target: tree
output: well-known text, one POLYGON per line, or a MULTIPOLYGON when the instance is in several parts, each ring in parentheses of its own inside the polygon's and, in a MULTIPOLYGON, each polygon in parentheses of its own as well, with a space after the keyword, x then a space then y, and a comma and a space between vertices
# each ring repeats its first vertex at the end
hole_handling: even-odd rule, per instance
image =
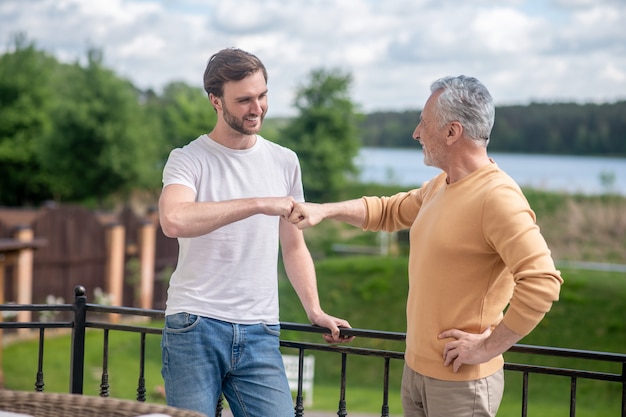
POLYGON ((51 197, 46 178, 42 173, 37 151, 40 141, 51 130, 52 122, 49 112, 53 105, 54 95, 50 80, 59 65, 55 59, 36 49, 33 43, 29 43, 24 34, 19 34, 14 37, 14 51, 0 56, 0 205, 17 206, 27 204, 33 205, 51 197))
POLYGON ((416 110, 406 110, 401 112, 392 112, 386 111, 370 113, 363 120, 360 124, 363 133, 362 140, 364 146, 379 147, 401 147, 412 148, 416 146, 416 142, 412 137, 413 132, 419 121, 420 111, 416 110))
POLYGON ((203 133, 209 132, 215 125, 217 118, 216 113, 202 89, 192 87, 182 82, 173 82, 166 85, 161 96, 151 103, 151 108, 158 114, 161 121, 166 141, 167 153, 173 148, 185 145, 203 133))
POLYGON ((279 133, 279 143, 293 150, 298 154, 302 168, 303 184, 307 200, 322 202, 335 200, 341 188, 347 184, 349 175, 355 175, 358 171, 353 161, 358 152, 360 145, 357 126, 360 116, 355 110, 355 106, 349 98, 349 90, 352 80, 351 75, 337 70, 318 69, 311 72, 308 85, 301 86, 296 93, 295 106, 299 112, 279 133))
POLYGON ((156 164, 158 151, 162 146, 163 139, 159 130, 149 120, 149 116, 141 106, 138 93, 131 83, 118 77, 102 65, 102 52, 92 48, 88 53, 88 65, 84 68, 77 63, 64 68, 55 83, 60 100, 53 112, 54 126, 41 147, 41 160, 56 198, 76 202, 95 200, 99 203, 116 193, 126 196, 134 189, 158 188, 161 167, 156 164))

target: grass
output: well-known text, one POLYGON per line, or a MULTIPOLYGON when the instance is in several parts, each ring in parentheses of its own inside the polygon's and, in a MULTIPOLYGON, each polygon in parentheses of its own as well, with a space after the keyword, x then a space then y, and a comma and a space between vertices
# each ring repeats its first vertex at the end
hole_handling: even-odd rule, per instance
MULTIPOLYGON (((623 301, 626 297, 626 273, 562 269, 564 280, 560 300, 535 330, 520 342, 524 344, 621 353, 626 353, 626 325, 623 301)), ((406 293, 406 258, 354 257, 317 262, 320 297, 328 313, 349 319, 353 327, 399 331, 404 331, 406 325, 404 312, 406 293)), ((551 376, 531 375, 529 415, 536 416, 567 415, 569 404, 569 379, 551 376)), ((581 380, 578 384, 577 415, 585 417, 618 415, 621 403, 621 387, 606 382, 581 380)), ((354 401, 352 411, 378 412, 381 403, 380 384, 381 367, 355 362, 353 369, 358 369, 358 385, 370 391, 364 396, 371 399, 361 410, 359 404, 361 396, 350 391, 354 401)), ((621 373, 620 365, 602 365, 583 360, 544 357, 539 360, 533 355, 505 354, 507 361, 617 373, 621 373)), ((505 394, 499 416, 518 416, 521 412, 521 374, 507 371, 505 394)), ((316 357, 316 382, 337 390, 338 380, 338 358, 316 357)), ((295 297, 288 293, 283 299, 283 321, 304 321, 304 317, 297 307, 295 297)), ((392 369, 390 402, 392 410, 400 410, 399 388, 401 368, 392 369)), ((390 342, 382 342, 378 348, 398 350, 398 346, 390 346, 390 342)), ((336 406, 337 393, 324 406, 336 406)))
MULTIPOLYGON (((140 335, 127 332, 110 332, 109 378, 110 396, 117 398, 135 399, 139 376, 139 363, 140 335)), ((35 388, 37 369, 38 340, 28 340, 6 346, 3 355, 6 388, 12 389, 31 390, 35 388)), ((44 390, 48 392, 68 392, 71 348, 70 336, 67 331, 46 338, 43 364, 45 385, 44 390)), ((86 341, 84 385, 84 394, 98 395, 101 381, 103 350, 103 330, 87 329, 86 341)), ((160 336, 148 334, 146 338, 146 365, 147 397, 154 402, 164 402, 159 394, 162 381, 160 374, 160 336)))
MULTIPOLYGON (((565 281, 559 301, 541 324, 521 342, 527 344, 626 353, 626 324, 623 319, 623 301, 626 297, 626 275, 617 273, 567 269, 562 271, 565 281)), ((406 258, 347 257, 324 260, 317 264, 320 295, 326 310, 331 314, 348 318, 354 327, 398 331, 405 330, 406 258)), ((383 359, 350 356, 347 365, 348 375, 346 396, 348 412, 381 413, 383 359)), ((138 355, 140 344, 140 335, 126 332, 110 332, 109 384, 111 397, 135 399, 139 375, 138 355)), ((545 416, 566 415, 569 404, 569 380, 562 377, 531 375, 529 398, 529 416, 545 416)), ((36 377, 38 340, 28 340, 6 346, 3 352, 6 388, 33 390, 36 377)), ((580 380, 578 384, 577 416, 585 417, 619 415, 621 391, 617 384, 580 380)), ((314 409, 336 412, 338 407, 341 357, 336 353, 316 352, 314 409)), ((47 335, 44 354, 44 370, 45 390, 51 392, 67 392, 69 385, 69 357, 71 349, 69 335, 47 335)), ((98 395, 102 368, 102 330, 88 329, 86 344, 85 394, 98 395)), ((146 339, 146 384, 148 402, 163 402, 160 369, 159 335, 147 334, 146 339)), ((507 371, 507 385, 499 416, 519 416, 522 396, 521 375, 507 371)), ((281 297, 282 321, 307 322, 302 309, 288 284, 281 278, 281 297)), ((619 366, 605 366, 582 360, 562 360, 558 358, 542 358, 540 364, 620 373, 619 366)), ((400 361, 392 361, 389 400, 391 415, 402 415, 399 391, 402 365, 400 361)), ((357 339, 353 344, 402 351, 403 346, 396 342, 367 343, 357 339)), ((521 363, 537 363, 537 357, 508 353, 506 360, 521 363)), ((284 331, 283 338, 303 340, 303 336, 284 331)), ((322 343, 319 335, 310 335, 311 340, 322 343)))

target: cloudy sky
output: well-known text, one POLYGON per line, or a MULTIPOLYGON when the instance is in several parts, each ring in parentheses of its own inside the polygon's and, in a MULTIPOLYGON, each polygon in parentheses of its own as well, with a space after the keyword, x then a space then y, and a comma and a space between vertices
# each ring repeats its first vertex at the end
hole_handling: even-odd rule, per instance
POLYGON ((119 75, 129 79, 138 87, 159 90, 168 82, 181 80, 201 88, 203 68, 211 54, 224 47, 235 46, 248 50, 261 58, 269 70, 270 117, 294 114, 292 104, 296 88, 306 81, 311 69, 339 69, 353 75, 351 97, 363 111, 420 109, 428 96, 430 83, 441 76, 463 74, 475 76, 483 81, 491 91, 497 104, 526 104, 532 101, 612 102, 626 99, 626 0, 255 0, 0 0, 0 54, 10 50, 13 36, 21 31, 38 47, 67 62, 83 60, 88 47, 98 47, 104 51, 104 63, 119 75))

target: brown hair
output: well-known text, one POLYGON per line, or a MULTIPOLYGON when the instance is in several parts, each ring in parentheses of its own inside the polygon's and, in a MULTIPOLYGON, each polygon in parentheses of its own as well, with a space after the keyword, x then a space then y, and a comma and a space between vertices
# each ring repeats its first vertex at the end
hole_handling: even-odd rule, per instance
POLYGON ((266 83, 268 78, 266 69, 262 62, 254 55, 237 48, 226 48, 216 53, 209 59, 204 74, 204 88, 208 95, 212 94, 217 97, 222 97, 224 83, 231 81, 239 81, 259 70, 262 71, 266 83))

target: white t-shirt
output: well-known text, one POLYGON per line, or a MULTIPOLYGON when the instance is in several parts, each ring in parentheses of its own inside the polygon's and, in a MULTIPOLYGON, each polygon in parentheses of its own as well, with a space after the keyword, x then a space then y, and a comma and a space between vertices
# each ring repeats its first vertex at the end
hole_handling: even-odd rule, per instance
MULTIPOLYGON (((171 277, 166 308, 166 315, 184 312, 240 324, 279 324, 279 311, 277 281, 277 264, 279 244, 279 217, 259 214, 224 226, 208 234, 192 238, 179 238, 179 254, 177 267, 171 277)), ((171 152, 163 173, 163 187, 172 184, 182 184, 194 190, 198 202, 227 200, 254 197, 277 197, 292 196, 297 201, 304 201, 299 162, 295 152, 258 136, 254 146, 244 150, 230 149, 212 140, 205 134, 187 145, 171 152)))

